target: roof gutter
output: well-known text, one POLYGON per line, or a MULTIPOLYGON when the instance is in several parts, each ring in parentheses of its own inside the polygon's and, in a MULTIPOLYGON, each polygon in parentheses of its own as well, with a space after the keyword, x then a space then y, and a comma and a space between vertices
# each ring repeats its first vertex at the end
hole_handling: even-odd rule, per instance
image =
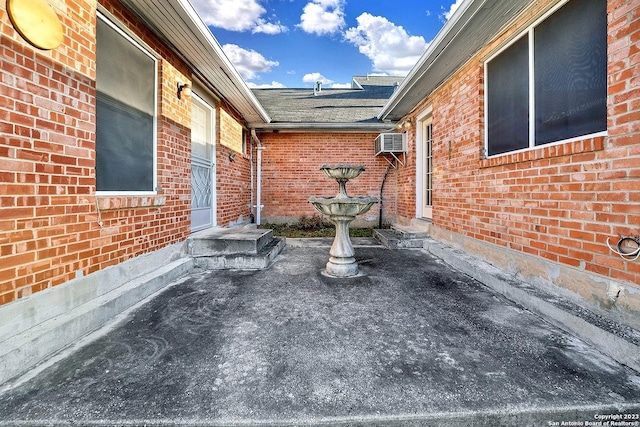
POLYGON ((448 46, 473 18, 477 12, 488 0, 469 0, 463 2, 458 8, 429 45, 417 63, 389 99, 377 116, 378 119, 384 120, 399 103, 406 94, 410 92, 421 79, 429 70, 431 66, 438 58, 440 54, 448 46))

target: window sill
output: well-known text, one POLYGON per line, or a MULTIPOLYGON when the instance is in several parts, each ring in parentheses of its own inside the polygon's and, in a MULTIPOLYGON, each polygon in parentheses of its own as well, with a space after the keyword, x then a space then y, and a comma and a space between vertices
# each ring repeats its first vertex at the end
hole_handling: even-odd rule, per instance
POLYGON ((147 196, 106 196, 96 195, 99 208, 101 211, 146 208, 155 208, 164 206, 166 203, 166 197, 164 196, 151 195, 147 196))
POLYGON ((488 158, 481 159, 480 168, 487 168, 506 165, 566 156, 596 151, 602 151, 604 148, 605 136, 596 136, 585 139, 557 144, 541 146, 542 147, 511 153, 507 153, 488 158))

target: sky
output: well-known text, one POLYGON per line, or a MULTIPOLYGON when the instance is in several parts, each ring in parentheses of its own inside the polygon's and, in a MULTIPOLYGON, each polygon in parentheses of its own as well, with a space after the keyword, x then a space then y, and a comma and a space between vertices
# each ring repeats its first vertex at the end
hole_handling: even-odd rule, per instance
POLYGON ((298 88, 311 87, 320 80, 325 88, 350 88, 352 76, 374 75, 405 76, 463 0, 189 0, 208 26, 228 57, 251 88, 298 88))

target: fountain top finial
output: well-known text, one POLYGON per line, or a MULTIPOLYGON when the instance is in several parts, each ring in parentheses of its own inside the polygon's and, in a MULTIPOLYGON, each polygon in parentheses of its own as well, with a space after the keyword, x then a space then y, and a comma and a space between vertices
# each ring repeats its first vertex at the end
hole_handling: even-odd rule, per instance
POLYGON ((324 171, 327 176, 334 179, 345 179, 347 180, 355 178, 360 175, 360 173, 364 171, 365 167, 361 165, 357 166, 345 164, 340 164, 336 165, 323 165, 320 169, 324 171))

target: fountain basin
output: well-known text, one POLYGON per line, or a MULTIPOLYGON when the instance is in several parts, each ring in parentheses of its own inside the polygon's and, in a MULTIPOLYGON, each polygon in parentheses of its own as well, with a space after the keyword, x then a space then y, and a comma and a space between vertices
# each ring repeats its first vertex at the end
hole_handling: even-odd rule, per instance
POLYGON ((365 170, 364 166, 355 166, 343 164, 337 165, 323 165, 320 169, 329 177, 337 180, 340 179, 344 179, 349 180, 357 177, 365 170))
POLYGON ((349 197, 345 198, 341 197, 311 197, 309 200, 317 211, 330 217, 339 216, 354 217, 368 211, 372 206, 374 204, 378 202, 378 198, 362 196, 360 197, 349 197))

